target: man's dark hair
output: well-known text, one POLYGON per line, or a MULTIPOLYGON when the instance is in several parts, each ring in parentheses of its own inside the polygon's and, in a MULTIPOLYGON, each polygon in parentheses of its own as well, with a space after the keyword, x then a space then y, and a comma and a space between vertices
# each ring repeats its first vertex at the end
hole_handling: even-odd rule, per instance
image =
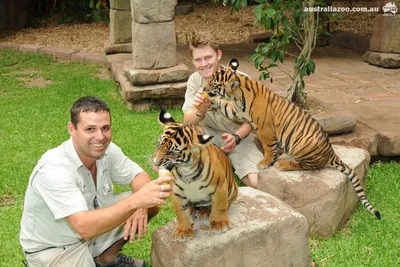
POLYGON ((96 97, 92 96, 84 96, 86 97, 82 97, 75 101, 71 109, 71 121, 75 128, 77 128, 77 125, 80 120, 80 113, 85 112, 94 112, 96 113, 102 111, 107 112, 110 114, 110 118, 111 120, 111 116, 109 108, 105 102, 96 97))

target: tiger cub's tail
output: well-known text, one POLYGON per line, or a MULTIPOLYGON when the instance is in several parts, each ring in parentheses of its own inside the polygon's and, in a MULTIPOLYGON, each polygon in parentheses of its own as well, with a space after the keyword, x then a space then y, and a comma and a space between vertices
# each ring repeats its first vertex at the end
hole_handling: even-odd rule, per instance
POLYGON ((355 172, 344 163, 339 157, 335 156, 335 158, 332 163, 333 166, 338 170, 345 174, 346 176, 350 181, 356 192, 358 197, 362 204, 366 207, 369 212, 373 214, 380 220, 381 216, 379 212, 370 204, 365 194, 365 192, 362 186, 361 185, 360 181, 355 172))

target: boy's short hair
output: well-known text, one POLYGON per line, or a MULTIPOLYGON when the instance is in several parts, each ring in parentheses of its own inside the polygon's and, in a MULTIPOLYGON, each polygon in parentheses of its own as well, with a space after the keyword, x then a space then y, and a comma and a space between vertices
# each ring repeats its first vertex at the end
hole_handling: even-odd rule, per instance
MULTIPOLYGON (((86 96, 80 98, 76 100, 71 109, 71 121, 75 128, 77 128, 77 125, 80 120, 80 113, 83 112, 106 112, 110 114, 110 110, 108 106, 105 102, 98 98, 93 96, 86 96)), ((111 115, 110 118, 111 120, 111 115)))
POLYGON ((219 50, 218 45, 213 35, 208 32, 192 32, 192 33, 188 35, 189 49, 191 56, 193 56, 193 50, 197 48, 205 47, 206 46, 210 47, 217 52, 219 50))

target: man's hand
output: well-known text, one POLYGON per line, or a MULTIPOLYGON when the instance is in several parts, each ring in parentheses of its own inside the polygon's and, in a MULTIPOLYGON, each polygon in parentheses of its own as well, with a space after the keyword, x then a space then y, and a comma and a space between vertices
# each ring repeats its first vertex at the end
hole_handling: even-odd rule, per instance
POLYGON ((138 191, 131 195, 130 198, 134 201, 136 205, 135 205, 137 209, 144 208, 150 208, 159 205, 165 204, 167 200, 164 200, 170 196, 171 189, 172 189, 169 183, 174 179, 168 176, 164 176, 147 183, 141 187, 138 191), (167 184, 163 183, 167 182, 167 184))
POLYGON ((137 240, 141 241, 143 236, 147 235, 148 221, 148 209, 144 208, 136 210, 137 211, 133 213, 133 215, 124 222, 124 235, 123 233, 124 240, 128 240, 128 236, 129 238, 129 242, 132 243, 134 242, 135 236, 137 233, 137 240))
POLYGON ((203 115, 205 114, 208 108, 211 104, 211 100, 204 96, 203 92, 201 89, 196 93, 194 107, 203 115))
POLYGON ((236 141, 235 137, 231 134, 227 133, 223 133, 222 136, 222 137, 225 141, 224 146, 221 147, 222 150, 226 153, 230 152, 234 150, 236 146, 236 141))

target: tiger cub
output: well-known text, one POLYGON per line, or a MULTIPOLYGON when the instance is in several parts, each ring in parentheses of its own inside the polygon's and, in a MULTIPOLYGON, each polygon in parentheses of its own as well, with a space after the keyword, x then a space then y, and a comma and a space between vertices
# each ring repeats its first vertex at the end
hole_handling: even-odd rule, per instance
POLYGON ((195 235, 194 223, 192 217, 205 218, 210 217, 210 226, 212 230, 221 231, 226 231, 231 225, 228 215, 228 206, 236 199, 238 192, 237 184, 234 178, 233 168, 230 161, 220 148, 211 143, 213 136, 203 135, 199 128, 187 123, 175 122, 171 115, 163 109, 159 115, 159 122, 164 127, 164 131, 159 138, 152 159, 153 166, 163 167, 171 171, 174 177, 173 188, 173 194, 171 194, 171 199, 177 218, 178 224, 175 234, 175 238, 178 242, 193 238, 195 235))
POLYGON ((238 121, 248 121, 257 132, 264 149, 264 159, 258 163, 259 168, 263 169, 274 163, 279 170, 283 171, 320 169, 326 166, 333 166, 346 175, 353 185, 359 199, 366 208, 380 220, 380 213, 374 209, 367 199, 365 193, 355 172, 346 165, 335 153, 330 143, 326 133, 307 111, 279 96, 270 90, 260 82, 236 72, 240 62, 233 58, 226 69, 222 69, 214 74, 210 79, 204 91, 211 97, 211 108, 219 111, 231 119, 238 121), (294 160, 277 159, 277 147, 279 147, 294 160))

